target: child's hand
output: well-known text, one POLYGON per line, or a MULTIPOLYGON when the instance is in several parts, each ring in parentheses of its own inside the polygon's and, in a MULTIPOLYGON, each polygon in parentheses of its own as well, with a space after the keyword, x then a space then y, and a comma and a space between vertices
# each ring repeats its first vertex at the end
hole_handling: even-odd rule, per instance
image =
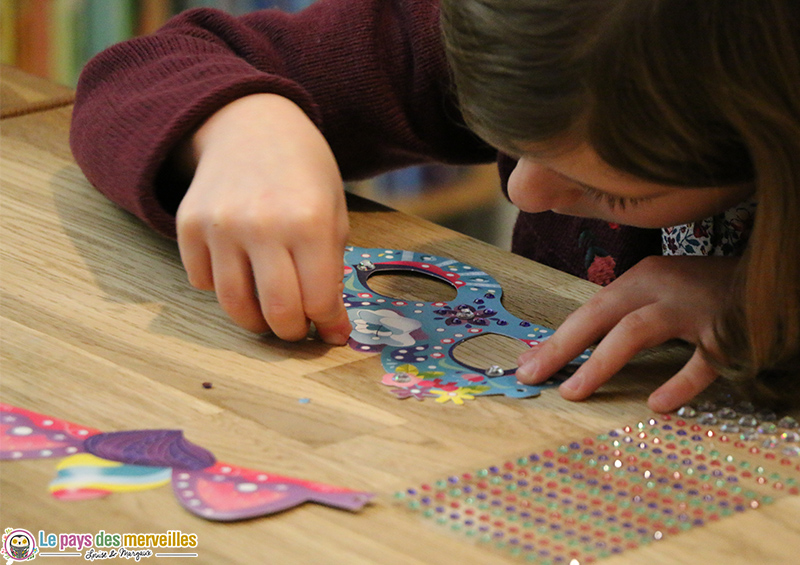
MULTIPOLYGON (((713 352, 715 345, 713 330, 714 321, 730 289, 738 258, 704 257, 648 257, 599 292, 567 318, 554 335, 534 350, 527 351, 520 356, 517 375, 521 382, 536 383, 544 381, 585 349, 602 338, 590 358, 559 388, 562 396, 573 401, 586 398, 621 369, 639 351, 675 338, 696 344, 702 343, 713 352)), ((668 412, 690 400, 716 379, 717 373, 704 358, 698 349, 683 368, 649 397, 648 406, 656 412, 668 412)))
POLYGON ((201 126, 179 157, 187 169, 195 168, 193 180, 177 211, 178 245, 191 284, 197 288, 215 291, 220 305, 237 324, 256 333, 270 330, 284 340, 298 340, 307 336, 310 321, 314 323, 321 338, 331 344, 345 344, 351 329, 342 298, 343 254, 349 227, 342 180, 334 157, 324 137, 296 104, 277 95, 257 94, 238 99, 217 112, 201 126))

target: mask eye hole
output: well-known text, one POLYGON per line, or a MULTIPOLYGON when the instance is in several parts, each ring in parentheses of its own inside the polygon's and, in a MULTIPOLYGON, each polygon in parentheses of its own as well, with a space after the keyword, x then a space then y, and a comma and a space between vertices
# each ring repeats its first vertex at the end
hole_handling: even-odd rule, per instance
POLYGON ((452 357, 461 364, 472 368, 483 375, 491 368, 495 366, 500 368, 504 374, 513 373, 517 367, 516 359, 520 354, 529 349, 528 344, 520 340, 498 334, 486 333, 463 340, 455 345, 452 352, 452 357))
POLYGON ((436 277, 422 273, 409 271, 397 271, 387 270, 373 273, 369 276, 368 285, 373 292, 396 299, 410 301, 433 302, 448 302, 454 300, 457 296, 457 291, 454 286, 436 277))

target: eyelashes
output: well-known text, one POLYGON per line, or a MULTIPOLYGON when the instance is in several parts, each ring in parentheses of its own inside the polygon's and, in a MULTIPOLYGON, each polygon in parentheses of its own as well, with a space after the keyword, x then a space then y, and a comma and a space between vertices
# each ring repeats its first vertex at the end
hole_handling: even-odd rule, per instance
POLYGON ((657 196, 630 197, 614 195, 597 189, 590 185, 588 185, 566 176, 560 172, 550 169, 551 172, 580 189, 587 196, 593 200, 606 206, 609 210, 616 211, 624 211, 628 208, 633 208, 643 203, 653 199, 657 196))
POLYGON ((634 207, 650 199, 648 198, 624 197, 610 194, 599 191, 591 187, 584 185, 580 185, 585 194, 594 200, 602 203, 609 207, 612 210, 618 210, 623 211, 628 207, 634 207))

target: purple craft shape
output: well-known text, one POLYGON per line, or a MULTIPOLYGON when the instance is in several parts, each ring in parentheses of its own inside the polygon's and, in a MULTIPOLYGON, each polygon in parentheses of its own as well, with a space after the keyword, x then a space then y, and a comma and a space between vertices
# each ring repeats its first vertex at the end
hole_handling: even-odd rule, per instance
POLYGON ((62 457, 84 452, 84 440, 101 432, 97 430, 7 404, 0 403, 0 460, 62 457))
POLYGON ((181 430, 136 430, 98 434, 85 442, 86 451, 98 457, 131 465, 166 467, 183 470, 199 470, 213 465, 217 459, 210 452, 186 440, 181 430))
POLYGON ((353 511, 361 509, 374 496, 369 493, 262 472, 218 462, 212 467, 201 470, 173 470, 172 483, 175 496, 187 510, 205 519, 217 521, 237 521, 276 513, 309 501, 341 509, 353 511))

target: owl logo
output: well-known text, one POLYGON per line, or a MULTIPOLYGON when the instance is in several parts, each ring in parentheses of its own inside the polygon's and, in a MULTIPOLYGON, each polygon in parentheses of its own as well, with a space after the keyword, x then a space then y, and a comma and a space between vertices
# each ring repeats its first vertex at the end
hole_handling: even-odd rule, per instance
POLYGON ((22 529, 18 529, 6 528, 0 553, 10 563, 16 561, 25 561, 34 559, 38 551, 34 536, 26 530, 22 529))

